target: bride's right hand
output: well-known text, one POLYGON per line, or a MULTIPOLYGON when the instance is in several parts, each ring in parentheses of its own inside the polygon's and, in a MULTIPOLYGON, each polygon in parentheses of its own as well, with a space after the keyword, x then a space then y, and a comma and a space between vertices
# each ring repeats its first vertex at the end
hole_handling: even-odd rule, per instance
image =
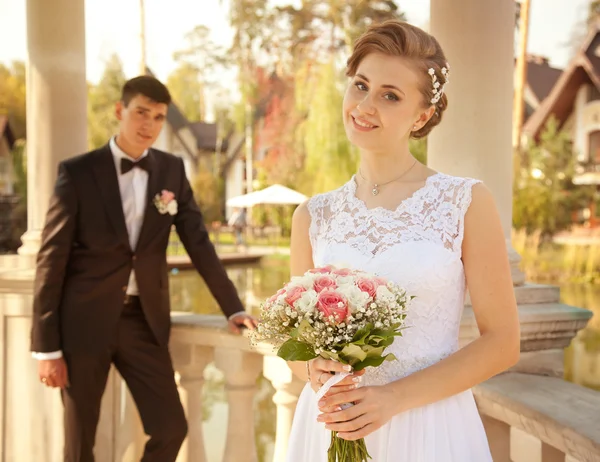
MULTIPOLYGON (((339 362, 322 358, 316 358, 308 361, 308 368, 311 386, 315 393, 326 383, 329 378, 337 372, 348 372, 352 371, 351 366, 340 363, 339 362)), ((339 392, 352 390, 358 386, 361 381, 361 376, 365 373, 364 369, 353 373, 331 388, 330 394, 334 394, 339 392)))

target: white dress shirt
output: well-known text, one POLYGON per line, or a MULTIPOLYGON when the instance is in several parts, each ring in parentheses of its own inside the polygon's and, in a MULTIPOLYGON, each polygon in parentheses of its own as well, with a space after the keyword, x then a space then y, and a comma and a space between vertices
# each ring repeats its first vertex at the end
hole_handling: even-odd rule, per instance
MULTIPOLYGON (((115 142, 115 138, 110 139, 110 146, 115 163, 115 167, 118 174, 118 180, 124 215, 130 243, 131 249, 135 251, 137 243, 143 222, 146 204, 148 179, 148 172, 141 168, 133 168, 123 175, 120 169, 122 157, 135 162, 148 155, 147 149, 138 159, 133 159, 122 151, 115 142)), ((129 281, 127 291, 127 295, 139 295, 137 284, 134 271, 132 270, 129 281)))
MULTIPOLYGON (((135 251, 142 225, 146 205, 148 177, 148 172, 141 168, 133 168, 123 175, 121 172, 121 159, 125 158, 135 162, 148 155, 147 149, 138 159, 133 159, 120 149, 113 136, 110 140, 109 145, 114 159, 118 180, 124 215, 130 243, 131 249, 135 251)), ((129 295, 139 295, 139 293, 134 271, 132 269, 130 276, 126 293, 129 295)), ((41 353, 35 352, 32 354, 35 359, 57 359, 62 357, 62 351, 57 351, 53 352, 41 353)))

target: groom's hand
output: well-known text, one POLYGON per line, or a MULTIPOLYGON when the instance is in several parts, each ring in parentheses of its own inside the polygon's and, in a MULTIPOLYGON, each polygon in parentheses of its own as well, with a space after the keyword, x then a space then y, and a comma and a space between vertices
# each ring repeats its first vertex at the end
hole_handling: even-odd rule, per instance
POLYGON ((68 386, 68 373, 66 364, 63 357, 58 359, 46 360, 38 360, 38 372, 40 381, 49 387, 56 388, 64 388, 68 386))
POLYGON ((228 327, 233 333, 240 334, 241 328, 245 327, 253 331, 257 326, 257 320, 253 317, 244 312, 242 312, 232 316, 228 322, 228 327))

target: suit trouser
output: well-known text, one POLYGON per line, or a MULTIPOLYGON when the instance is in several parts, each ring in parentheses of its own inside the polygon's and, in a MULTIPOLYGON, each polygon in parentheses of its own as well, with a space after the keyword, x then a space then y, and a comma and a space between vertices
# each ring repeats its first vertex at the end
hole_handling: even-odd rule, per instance
POLYGON ((118 325, 118 332, 110 349, 100 354, 64 353, 69 375, 70 386, 62 392, 65 415, 64 421, 65 433, 64 462, 94 462, 93 450, 101 403, 111 365, 113 363, 127 384, 139 411, 145 432, 149 437, 141 462, 174 462, 187 432, 187 423, 176 385, 171 358, 167 347, 159 346, 145 319, 138 297, 129 297, 118 325))

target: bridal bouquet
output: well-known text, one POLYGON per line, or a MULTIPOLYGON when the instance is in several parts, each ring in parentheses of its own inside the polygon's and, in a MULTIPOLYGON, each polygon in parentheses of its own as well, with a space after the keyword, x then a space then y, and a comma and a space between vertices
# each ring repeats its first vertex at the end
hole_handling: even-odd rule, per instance
MULTIPOLYGON (((384 362, 396 359, 393 354, 384 354, 384 350, 401 334, 406 316, 407 306, 412 297, 408 297, 404 289, 393 283, 367 273, 350 269, 327 266, 310 270, 302 276, 292 278, 290 282, 262 304, 258 327, 252 334, 253 343, 268 341, 275 344, 278 356, 289 361, 307 361, 319 356, 351 365, 356 372, 368 366, 376 367, 384 362)), ((332 441, 328 453, 328 462, 363 462, 370 458, 364 440, 350 441, 339 439, 336 432, 332 432, 332 441)), ((328 389, 347 375, 343 373, 332 377, 319 391, 320 396, 325 394, 328 389)))

